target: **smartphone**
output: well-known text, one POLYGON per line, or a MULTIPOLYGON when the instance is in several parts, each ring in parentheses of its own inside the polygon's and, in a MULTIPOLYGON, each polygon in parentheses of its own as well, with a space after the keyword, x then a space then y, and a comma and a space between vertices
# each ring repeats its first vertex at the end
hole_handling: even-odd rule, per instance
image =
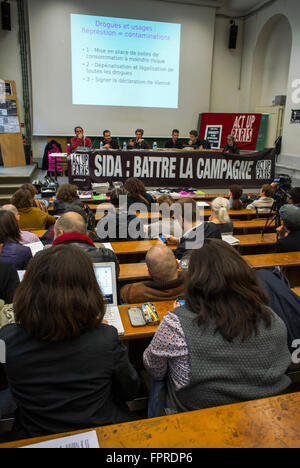
POLYGON ((186 305, 185 304, 185 300, 183 296, 179 296, 176 298, 176 302, 177 302, 182 306, 186 305))
POLYGON ((161 234, 159 234, 159 238, 166 244, 167 242, 166 238, 161 234))

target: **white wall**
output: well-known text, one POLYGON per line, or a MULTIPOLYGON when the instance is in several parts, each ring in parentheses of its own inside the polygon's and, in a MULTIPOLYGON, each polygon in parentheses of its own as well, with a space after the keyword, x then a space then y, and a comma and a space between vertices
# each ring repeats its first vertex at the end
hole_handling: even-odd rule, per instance
MULTIPOLYGON (((255 49, 261 32, 268 21, 276 15, 284 15, 286 19, 290 24, 292 35, 292 44, 286 91, 281 94, 287 94, 287 100, 283 131, 283 139, 282 154, 288 157, 300 157, 300 150, 299 146, 300 136, 300 124, 290 124, 291 108, 300 108, 300 104, 292 103, 292 82, 296 79, 300 79, 300 4, 299 0, 279 0, 245 21, 245 45, 243 55, 242 90, 240 96, 240 108, 252 110, 252 105, 253 95, 252 88, 253 68, 255 60, 255 49)), ((288 50, 289 37, 285 35, 281 37, 281 44, 280 41, 280 29, 284 23, 278 23, 278 29, 269 45, 271 49, 267 50, 266 64, 268 68, 266 74, 263 78, 262 91, 260 102, 270 99, 270 95, 279 90, 283 90, 284 72, 276 77, 272 77, 272 72, 271 68, 278 59, 287 67, 288 57, 284 57, 284 50, 288 50), (273 56, 271 55, 272 48, 274 52, 273 56), (277 42, 277 50, 275 47, 277 42)))
POLYGON ((14 0, 10 2, 11 6, 11 23, 12 31, 3 31, 0 27, 0 79, 7 80, 11 80, 16 82, 17 94, 19 103, 21 122, 24 118, 23 101, 22 81, 20 52, 18 38, 18 21, 17 2, 14 0))
MULTIPOLYGON (((213 57, 210 112, 240 112, 240 77, 242 53, 243 35, 243 21, 236 22, 239 28, 238 32, 237 49, 228 49, 230 24, 229 19, 223 18, 216 18, 213 57)), ((244 109, 245 113, 248 110, 244 109)))

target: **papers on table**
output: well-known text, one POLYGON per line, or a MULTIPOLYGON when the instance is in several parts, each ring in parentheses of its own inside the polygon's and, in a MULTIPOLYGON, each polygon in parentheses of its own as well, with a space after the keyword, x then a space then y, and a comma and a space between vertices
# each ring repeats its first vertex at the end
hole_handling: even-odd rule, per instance
POLYGON ((79 434, 60 438, 26 446, 25 448, 49 448, 78 449, 83 449, 100 448, 98 439, 96 431, 90 431, 88 432, 79 434))
POLYGON ((114 251, 112 246, 111 243, 103 243, 104 247, 110 250, 114 251))
POLYGON ((232 236, 228 235, 222 235, 222 240, 233 246, 235 245, 239 245, 240 243, 240 241, 236 238, 232 236))
POLYGON ((23 279, 26 272, 26 270, 18 270, 18 274, 20 282, 22 282, 23 279))
POLYGON ((209 209, 210 205, 208 203, 204 202, 197 202, 197 206, 200 207, 204 207, 204 208, 208 207, 209 209))
POLYGON ((34 243, 28 244, 25 246, 28 247, 31 249, 32 254, 33 258, 38 252, 43 250, 44 248, 44 244, 43 246, 42 242, 39 241, 34 243))

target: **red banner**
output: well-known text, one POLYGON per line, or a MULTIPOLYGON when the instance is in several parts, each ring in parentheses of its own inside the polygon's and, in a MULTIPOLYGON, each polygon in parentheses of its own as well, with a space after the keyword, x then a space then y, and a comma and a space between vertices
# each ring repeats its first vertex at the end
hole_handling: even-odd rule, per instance
POLYGON ((220 148, 223 149, 227 143, 227 136, 232 134, 235 138, 235 141, 238 147, 243 150, 255 151, 261 123, 262 114, 253 114, 215 113, 202 113, 200 125, 199 137, 203 139, 209 135, 211 129, 214 133, 214 127, 220 128, 220 148))

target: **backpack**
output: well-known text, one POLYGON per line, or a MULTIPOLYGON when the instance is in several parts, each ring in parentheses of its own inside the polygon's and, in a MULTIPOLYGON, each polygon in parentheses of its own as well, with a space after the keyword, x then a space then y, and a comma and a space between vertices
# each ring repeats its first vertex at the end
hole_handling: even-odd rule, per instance
POLYGON ((94 231, 96 224, 95 217, 93 212, 88 205, 85 205, 85 211, 87 218, 87 229, 90 231, 94 231))

